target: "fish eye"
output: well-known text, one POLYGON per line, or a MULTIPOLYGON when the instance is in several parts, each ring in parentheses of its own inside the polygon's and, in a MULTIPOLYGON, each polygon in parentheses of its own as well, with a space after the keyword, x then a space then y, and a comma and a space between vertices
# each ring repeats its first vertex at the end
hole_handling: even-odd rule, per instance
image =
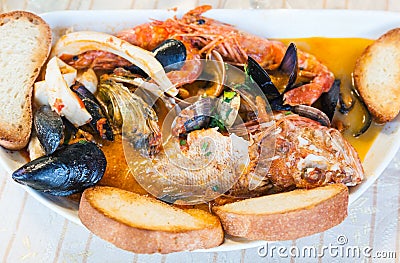
POLYGON ((205 22, 205 20, 203 19, 199 19, 198 21, 197 19, 197 24, 200 25, 204 24, 205 22))

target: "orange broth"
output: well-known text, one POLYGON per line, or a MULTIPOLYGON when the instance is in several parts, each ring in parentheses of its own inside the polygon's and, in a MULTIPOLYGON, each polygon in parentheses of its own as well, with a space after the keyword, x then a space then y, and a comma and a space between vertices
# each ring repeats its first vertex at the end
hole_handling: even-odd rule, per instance
MULTIPOLYGON (((333 72, 336 78, 341 80, 341 88, 352 86, 352 74, 357 59, 368 45, 372 43, 372 40, 360 38, 329 38, 315 37, 313 38, 283 39, 282 41, 287 44, 291 42, 295 43, 299 50, 305 51, 314 55, 333 72)), ((373 122, 370 128, 365 133, 358 137, 354 137, 350 130, 347 130, 343 132, 344 137, 354 146, 358 153, 361 160, 364 160, 365 156, 382 128, 382 125, 378 125, 373 122)), ((361 118, 360 113, 357 108, 354 108, 351 113, 346 116, 336 111, 334 118, 342 121, 345 125, 350 126, 361 118)))

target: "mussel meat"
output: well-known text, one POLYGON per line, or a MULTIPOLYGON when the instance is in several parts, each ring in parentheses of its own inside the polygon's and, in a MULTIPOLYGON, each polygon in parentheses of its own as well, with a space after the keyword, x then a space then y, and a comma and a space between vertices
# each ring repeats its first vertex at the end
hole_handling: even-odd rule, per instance
POLYGON ((61 116, 50 108, 50 106, 40 106, 36 111, 33 118, 34 126, 36 133, 36 135, 46 154, 50 154, 54 152, 62 142, 64 137, 64 131, 63 122, 61 116))
POLYGON ((341 114, 350 115, 354 114, 357 117, 353 118, 359 120, 358 122, 352 122, 351 128, 351 132, 354 137, 358 137, 367 131, 370 126, 372 122, 372 117, 367 107, 361 97, 356 90, 352 87, 348 87, 344 86, 341 90, 339 97, 339 105, 340 103, 339 111, 341 114))
POLYGON ((28 186, 36 190, 58 196, 65 196, 80 192, 89 187, 93 186, 102 178, 105 171, 107 162, 104 154, 100 148, 94 143, 86 141, 80 141, 80 142, 62 147, 51 154, 46 156, 40 157, 24 165, 12 174, 12 178, 17 182, 28 186))

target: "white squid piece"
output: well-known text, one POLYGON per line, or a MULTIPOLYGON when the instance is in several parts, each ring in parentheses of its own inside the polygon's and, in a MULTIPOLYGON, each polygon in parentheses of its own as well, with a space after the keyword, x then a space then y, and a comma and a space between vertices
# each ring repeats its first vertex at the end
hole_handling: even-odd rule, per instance
POLYGON ((77 55, 92 50, 100 50, 112 53, 121 57, 138 66, 145 72, 158 84, 160 89, 172 96, 176 96, 178 92, 167 76, 161 64, 157 60, 152 53, 109 34, 90 31, 79 31, 77 32, 73 32, 62 36, 53 48, 51 56, 61 56, 62 54, 77 55))
POLYGON ((88 90, 93 94, 97 91, 98 80, 96 74, 93 69, 90 68, 85 71, 81 72, 79 72, 76 78, 76 81, 80 82, 88 90))
POLYGON ((85 124, 90 121, 92 117, 86 109, 83 103, 79 97, 69 88, 72 84, 76 77, 76 75, 73 79, 71 84, 69 78, 65 79, 62 73, 63 68, 67 68, 71 66, 69 66, 57 57, 53 57, 48 63, 46 68, 45 79, 47 89, 48 103, 51 107, 54 110, 62 116, 65 116, 70 122, 76 126, 81 126, 85 124))
MULTIPOLYGON (((43 80, 34 83, 34 101, 35 105, 39 106, 44 105, 49 105, 49 98, 47 90, 47 84, 45 80, 43 80)), ((58 63, 61 65, 59 68, 67 86, 70 87, 73 83, 74 85, 75 80, 77 77, 77 70, 71 66, 70 66, 65 63, 58 63)))

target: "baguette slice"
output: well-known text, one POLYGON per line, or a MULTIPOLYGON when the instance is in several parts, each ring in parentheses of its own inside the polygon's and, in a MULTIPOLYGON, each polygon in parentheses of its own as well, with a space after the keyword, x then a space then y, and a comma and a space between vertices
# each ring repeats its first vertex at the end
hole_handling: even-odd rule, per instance
POLYGON ((299 189, 288 192, 254 198, 236 202, 213 208, 213 211, 219 216, 226 233, 235 236, 242 237, 253 240, 269 240, 273 241, 282 240, 290 240, 324 231, 342 222, 347 215, 348 195, 348 191, 347 187, 341 184, 332 184, 322 187, 320 187, 309 190, 299 189))
POLYGON ((205 211, 197 209, 191 209, 185 210, 174 207, 150 197, 148 197, 113 187, 97 186, 97 187, 85 189, 81 199, 78 214, 80 219, 85 226, 96 235, 120 248, 137 253, 167 253, 179 251, 214 247, 219 245, 223 242, 224 234, 219 219, 215 216, 205 211))
POLYGON ((31 100, 33 84, 47 58, 50 51, 52 35, 49 25, 42 19, 33 13, 22 11, 15 11, 6 13, 0 15, 0 103, 1 107, 0 120, 0 145, 6 148, 13 150, 21 149, 27 145, 30 135, 32 123, 32 113, 31 100))
POLYGON ((354 71, 354 84, 375 120, 379 123, 384 123, 393 120, 398 114, 400 110, 400 44, 400 27, 387 32, 365 49, 361 56, 358 59, 354 71))

